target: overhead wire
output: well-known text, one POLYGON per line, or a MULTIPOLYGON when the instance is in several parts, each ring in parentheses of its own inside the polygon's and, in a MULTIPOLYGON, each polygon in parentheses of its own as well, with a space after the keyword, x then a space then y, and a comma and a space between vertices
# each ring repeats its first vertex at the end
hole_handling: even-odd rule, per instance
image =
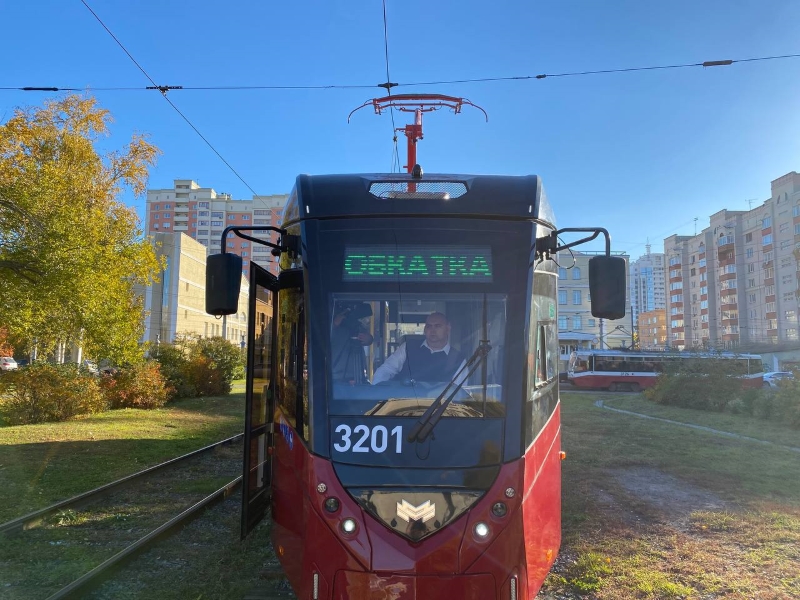
MULTIPOLYGON (((460 79, 449 79, 427 81, 395 82, 388 81, 388 43, 385 29, 385 52, 387 59, 387 82, 378 84, 331 84, 309 85, 263 85, 201 86, 158 86, 151 78, 152 86, 139 87, 129 86, 104 87, 78 86, 61 87, 53 86, 0 86, 1 91, 48 91, 52 92, 67 91, 146 91, 150 90, 167 91, 245 91, 272 90, 322 90, 345 89, 372 89, 380 87, 390 90, 394 87, 403 87, 476 83, 487 83, 509 81, 532 81, 557 78, 653 71, 693 68, 708 68, 733 65, 739 63, 759 62, 800 58, 800 53, 732 59, 702 61, 702 62, 607 69, 572 71, 531 75, 500 76, 460 79)), ((85 0, 80 0, 90 9, 85 0)))
MULTIPOLYGON (((382 4, 383 10, 384 51, 386 71, 386 80, 385 87, 389 96, 391 96, 391 89, 393 86, 390 76, 389 60, 388 41, 388 24, 386 6, 386 0, 383 0, 382 4)), ((390 112, 392 127, 392 136, 394 149, 393 152, 393 161, 391 169, 393 173, 396 165, 398 173, 400 170, 398 144, 398 139, 394 116, 394 107, 390 105, 390 112)))
POLYGON ((126 54, 136 66, 162 95, 166 101, 186 122, 234 174, 256 197, 258 194, 226 159, 222 155, 188 118, 167 96, 167 90, 174 89, 174 86, 159 86, 144 68, 135 59, 122 43, 88 4, 85 0, 79 0, 83 4, 126 54))

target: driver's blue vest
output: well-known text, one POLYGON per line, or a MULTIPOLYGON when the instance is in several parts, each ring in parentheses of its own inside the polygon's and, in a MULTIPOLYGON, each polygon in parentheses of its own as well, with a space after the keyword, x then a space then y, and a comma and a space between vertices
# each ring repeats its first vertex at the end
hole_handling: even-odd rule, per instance
POLYGON ((416 343, 406 344, 406 360, 402 369, 394 379, 401 380, 410 380, 432 382, 446 382, 452 379, 464 359, 463 354, 451 346, 448 354, 442 351, 432 352, 429 348, 416 343))

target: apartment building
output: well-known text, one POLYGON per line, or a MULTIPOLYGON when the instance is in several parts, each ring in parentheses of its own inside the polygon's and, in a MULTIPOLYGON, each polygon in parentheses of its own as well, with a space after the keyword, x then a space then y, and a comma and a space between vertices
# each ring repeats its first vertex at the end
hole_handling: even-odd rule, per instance
POLYGON ((771 182, 771 197, 761 205, 748 211, 721 210, 710 216, 710 226, 695 236, 670 236, 664 241, 668 272, 668 336, 670 345, 678 349, 705 348, 755 348, 759 346, 798 341, 798 296, 800 288, 800 175, 793 171, 771 182))
POLYGON ((663 253, 651 253, 651 245, 646 244, 646 254, 630 263, 630 298, 633 323, 638 324, 640 313, 666 308, 665 281, 666 283, 665 258, 663 253))
POLYGON ((640 350, 662 350, 666 349, 668 339, 666 317, 666 309, 658 309, 649 311, 640 312, 638 316, 637 328, 640 350))
MULTIPOLYGON (((288 194, 262 196, 258 195, 249 200, 234 200, 229 194, 202 187, 194 180, 176 179, 172 188, 148 190, 146 202, 146 233, 184 233, 205 247, 207 254, 219 253, 222 249, 221 235, 227 226, 279 226, 288 194)), ((251 243, 230 232, 224 241, 226 251, 240 255, 243 260, 243 273, 247 278, 253 261, 274 274, 278 275, 278 266, 269 247, 251 243)), ((247 235, 276 243, 278 235, 274 232, 254 232, 247 235)))
MULTIPOLYGON (((594 318, 591 313, 591 300, 589 284, 589 261, 593 256, 605 253, 593 252, 573 252, 560 252, 557 257, 559 268, 558 295, 558 317, 559 339, 562 368, 568 360, 570 352, 579 348, 611 348, 632 347, 634 331, 629 295, 626 299, 626 316, 621 319, 612 321, 594 318)), ((630 266, 629 256, 620 252, 614 254, 625 258, 629 270, 630 266)), ((630 274, 629 278, 626 286, 630 289, 630 274)))
POLYGON ((224 321, 205 312, 205 273, 207 248, 184 233, 156 233, 152 235, 157 255, 164 258, 164 268, 159 275, 160 281, 149 286, 137 286, 135 292, 144 297, 145 329, 141 342, 153 343, 172 343, 179 334, 206 337, 222 336, 238 346, 246 339, 249 289, 247 280, 242 276, 237 314, 228 316, 224 321))

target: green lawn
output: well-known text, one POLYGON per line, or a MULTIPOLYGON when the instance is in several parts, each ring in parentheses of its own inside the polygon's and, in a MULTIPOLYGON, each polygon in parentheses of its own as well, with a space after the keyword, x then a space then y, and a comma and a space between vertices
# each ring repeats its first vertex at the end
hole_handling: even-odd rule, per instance
POLYGON ((662 418, 710 427, 732 433, 772 442, 778 444, 795 447, 800 447, 800 430, 784 425, 779 422, 761 419, 752 416, 710 412, 679 407, 662 405, 649 401, 641 394, 622 394, 613 396, 604 395, 603 399, 606 406, 622 409, 662 418))
POLYGON ((244 394, 234 394, 228 397, 195 399, 176 402, 155 410, 124 409, 111 411, 59 423, 0 427, 0 511, 0 522, 6 521, 167 460, 243 431, 244 394))
POLYGON ((725 415, 651 406, 641 397, 564 393, 562 397, 563 448, 567 453, 563 474, 563 533, 562 556, 569 558, 547 578, 546 588, 552 592, 583 593, 599 600, 628 600, 634 598, 703 598, 749 600, 756 597, 773 599, 800 598, 800 455, 788 450, 605 410, 594 405, 594 401, 602 398, 608 405, 743 434, 777 443, 792 442, 791 431, 764 422, 750 423, 725 415))

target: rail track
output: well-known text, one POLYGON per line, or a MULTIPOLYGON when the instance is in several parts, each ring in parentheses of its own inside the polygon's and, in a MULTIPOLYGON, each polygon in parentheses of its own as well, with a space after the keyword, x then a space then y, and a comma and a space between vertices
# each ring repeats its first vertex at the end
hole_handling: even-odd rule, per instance
POLYGON ((0 563, 15 574, 0 594, 5 597, 62 599, 84 597, 127 561, 179 529, 206 509, 230 496, 241 484, 241 476, 233 477, 240 472, 242 433, 2 524, 0 531, 5 540, 0 541, 0 546, 14 547, 14 553, 0 553, 0 563))

